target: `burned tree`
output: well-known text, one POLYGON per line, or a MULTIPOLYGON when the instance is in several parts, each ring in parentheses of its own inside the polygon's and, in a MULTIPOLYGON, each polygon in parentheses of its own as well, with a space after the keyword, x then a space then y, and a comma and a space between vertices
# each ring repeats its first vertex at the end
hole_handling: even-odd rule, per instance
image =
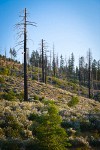
POLYGON ((47 58, 46 51, 47 53, 46 47, 44 43, 45 40, 42 39, 42 82, 46 83, 47 81, 46 82, 47 74, 47 58))
POLYGON ((92 55, 90 50, 89 48, 88 55, 88 93, 90 99, 91 97, 91 67, 92 59, 92 55))
POLYGON ((45 82, 44 75, 44 47, 43 38, 42 40, 42 82, 45 82))
POLYGON ((53 75, 55 78, 56 74, 56 65, 55 57, 55 53, 54 49, 55 51, 54 45, 53 43, 53 59, 52 63, 53 75))
POLYGON ((16 23, 16 27, 20 27, 18 28, 22 30, 18 33, 19 38, 18 39, 22 36, 24 36, 24 40, 19 42, 18 45, 21 45, 21 48, 23 48, 22 44, 23 46, 24 44, 24 101, 28 101, 28 93, 27 78, 27 26, 29 25, 36 26, 36 23, 35 22, 31 22, 27 20, 27 13, 28 15, 26 8, 25 8, 24 12, 24 16, 19 16, 23 18, 21 22, 17 24, 16 23))

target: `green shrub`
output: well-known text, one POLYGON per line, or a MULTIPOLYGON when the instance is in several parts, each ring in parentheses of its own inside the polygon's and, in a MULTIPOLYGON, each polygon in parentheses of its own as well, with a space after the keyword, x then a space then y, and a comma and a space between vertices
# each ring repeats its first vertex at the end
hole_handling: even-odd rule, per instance
MULTIPOLYGON (((0 126, 0 138, 1 140, 4 136, 4 132, 2 128, 0 126)), ((1 125, 1 121, 0 123, 1 125)))
POLYGON ((0 140, 0 149, 3 150, 20 150, 20 144, 19 146, 18 142, 11 140, 0 140))
POLYGON ((75 96, 73 96, 71 100, 68 102, 68 106, 71 107, 76 105, 77 103, 78 105, 79 99, 79 98, 75 96))
POLYGON ((18 94, 16 94, 16 97, 22 102, 24 99, 24 92, 23 91, 18 94))
POLYGON ((0 83, 4 83, 5 81, 3 77, 0 77, 0 83))
POLYGON ((52 100, 47 99, 43 99, 43 101, 42 102, 46 105, 50 104, 54 104, 54 101, 52 100))
POLYGON ((34 95, 34 100, 39 100, 39 96, 38 95, 34 95))
POLYGON ((39 116, 37 114, 31 113, 33 114, 29 114, 31 115, 27 118, 32 121, 35 120, 37 120, 35 119, 39 116))
POLYGON ((4 93, 2 97, 7 100, 11 101, 15 100, 15 93, 12 91, 7 92, 9 93, 4 93))
POLYGON ((80 128, 82 132, 84 132, 91 131, 92 127, 90 122, 85 120, 84 120, 80 122, 80 128))
POLYGON ((21 134, 23 130, 23 126, 20 124, 19 123, 15 117, 11 114, 4 112, 6 113, 5 116, 4 121, 1 122, 0 126, 3 130, 4 132, 4 136, 5 134, 6 138, 10 138, 10 139, 14 138, 18 138, 22 137, 22 134, 21 134))
POLYGON ((20 134, 17 129, 12 129, 12 127, 7 127, 6 129, 5 127, 5 131, 4 129, 6 137, 9 138, 19 138, 20 136, 20 134))
POLYGON ((10 72, 9 68, 2 68, 4 67, 0 68, 0 74, 3 75, 9 75, 10 73, 10 72))

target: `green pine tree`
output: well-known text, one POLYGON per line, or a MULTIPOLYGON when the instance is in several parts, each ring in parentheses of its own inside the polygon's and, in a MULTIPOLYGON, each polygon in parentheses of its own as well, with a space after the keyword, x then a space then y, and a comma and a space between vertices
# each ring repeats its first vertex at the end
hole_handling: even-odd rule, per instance
POLYGON ((39 149, 44 150, 66 150, 66 146, 68 145, 68 138, 65 130, 61 126, 62 119, 61 118, 58 113, 57 108, 56 109, 55 105, 50 105, 47 110, 47 113, 40 116, 35 117, 36 121, 33 124, 33 133, 37 139, 39 143, 38 143, 40 147, 39 149))

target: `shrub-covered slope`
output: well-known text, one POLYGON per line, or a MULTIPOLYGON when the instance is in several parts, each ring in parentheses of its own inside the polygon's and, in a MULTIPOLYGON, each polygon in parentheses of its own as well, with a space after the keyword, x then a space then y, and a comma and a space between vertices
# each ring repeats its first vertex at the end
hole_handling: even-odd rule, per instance
MULTIPOLYGON (((48 115, 48 109, 51 105, 55 105, 59 111, 58 115, 62 118, 60 126, 65 129, 69 139, 70 146, 65 149, 78 150, 100 150, 100 102, 90 99, 83 97, 77 95, 79 86, 72 83, 61 80, 56 78, 52 78, 52 85, 39 82, 28 77, 28 102, 23 101, 24 85, 23 80, 23 74, 22 65, 11 60, 9 61, 2 58, 0 62, 0 146, 1 150, 40 150, 40 148, 35 144, 38 143, 36 139, 36 129, 33 129, 38 127, 44 129, 43 123, 40 127, 38 122, 44 123, 45 119, 45 115, 48 115), (39 121, 36 120, 39 118, 39 121)), ((87 95, 86 88, 81 87, 81 95, 87 95)), ((51 124, 50 120, 46 121, 45 125, 51 124)), ((48 131, 46 126, 46 130, 38 131, 43 135, 43 131, 48 131)), ((55 139, 51 144, 57 140, 55 139)), ((50 150, 56 150, 55 148, 50 150)), ((59 148, 58 150, 64 150, 59 148)), ((48 82, 49 84, 49 77, 48 82)), ((46 149, 41 149, 44 150, 46 149)))
POLYGON ((76 95, 64 90, 52 86, 48 84, 44 84, 36 81, 30 80, 28 81, 29 93, 29 102, 23 102, 23 78, 19 77, 9 76, 0 75, 1 82, 0 91, 1 89, 0 96, 0 138, 2 142, 0 143, 4 143, 5 139, 13 140, 20 139, 20 142, 26 141, 27 144, 28 140, 34 139, 34 135, 33 135, 31 130, 32 120, 29 119, 30 114, 37 114, 42 115, 45 111, 46 105, 47 107, 49 103, 54 103, 59 109, 59 115, 62 116, 62 124, 61 122, 62 127, 66 129, 67 135, 68 133, 70 143, 72 144, 71 148, 84 147, 84 149, 97 149, 98 146, 100 150, 100 103, 91 99, 89 99, 82 97, 76 95))

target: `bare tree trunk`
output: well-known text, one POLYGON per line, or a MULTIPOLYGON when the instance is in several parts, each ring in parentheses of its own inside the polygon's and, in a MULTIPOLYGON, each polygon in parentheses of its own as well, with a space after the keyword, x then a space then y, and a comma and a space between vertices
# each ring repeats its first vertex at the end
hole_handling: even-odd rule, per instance
POLYGON ((88 94, 90 99, 91 97, 91 53, 89 48, 89 51, 88 56, 89 54, 88 59, 88 64, 89 62, 88 67, 88 94))
POLYGON ((27 81, 27 63, 26 56, 27 58, 26 51, 26 7, 25 9, 25 16, 24 29, 24 101, 28 101, 28 94, 27 81))
POLYGON ((43 43, 43 38, 42 40, 42 82, 44 82, 44 51, 43 46, 44 48, 43 43))

